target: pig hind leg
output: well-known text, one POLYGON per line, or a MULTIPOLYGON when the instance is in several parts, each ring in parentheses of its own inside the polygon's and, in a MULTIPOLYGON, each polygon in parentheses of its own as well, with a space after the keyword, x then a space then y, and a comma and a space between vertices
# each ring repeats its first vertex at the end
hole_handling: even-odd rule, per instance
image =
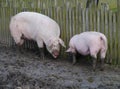
POLYGON ((96 68, 97 56, 98 51, 93 49, 90 49, 90 54, 92 58, 93 62, 92 66, 93 64, 93 70, 94 72, 96 68))
POLYGON ((102 49, 101 51, 100 49, 100 53, 101 63, 101 71, 105 70, 104 69, 104 61, 106 53, 106 50, 102 49))

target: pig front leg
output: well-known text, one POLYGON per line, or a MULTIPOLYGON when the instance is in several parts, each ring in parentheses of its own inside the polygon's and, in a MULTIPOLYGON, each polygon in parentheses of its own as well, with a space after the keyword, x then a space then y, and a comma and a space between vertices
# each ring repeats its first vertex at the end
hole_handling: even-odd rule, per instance
POLYGON ((97 51, 95 50, 91 50, 90 53, 91 56, 93 61, 93 71, 97 70, 96 69, 97 57, 97 51))
POLYGON ((24 53, 23 50, 22 46, 24 42, 24 39, 22 38, 22 34, 16 34, 18 35, 13 35, 13 40, 14 38, 16 45, 17 43, 17 48, 20 53, 24 53))
POLYGON ((70 54, 68 56, 70 57, 68 58, 71 62, 72 61, 73 66, 76 62, 76 54, 74 53, 69 52, 68 54, 70 54))
POLYGON ((76 54, 74 53, 72 53, 72 61, 73 59, 72 64, 74 65, 76 62, 76 54))
POLYGON ((44 59, 45 55, 44 57, 44 44, 42 40, 38 40, 37 43, 39 48, 40 56, 41 59, 44 59))
POLYGON ((41 59, 44 59, 45 55, 44 54, 44 48, 39 48, 40 56, 41 59))
POLYGON ((72 57, 72 64, 74 65, 76 62, 76 51, 74 47, 70 47, 66 52, 70 53, 69 54, 69 57, 73 56, 72 57))
POLYGON ((23 54, 24 52, 22 45, 23 45, 24 41, 24 39, 20 39, 20 41, 21 42, 17 43, 17 45, 19 52, 23 54))

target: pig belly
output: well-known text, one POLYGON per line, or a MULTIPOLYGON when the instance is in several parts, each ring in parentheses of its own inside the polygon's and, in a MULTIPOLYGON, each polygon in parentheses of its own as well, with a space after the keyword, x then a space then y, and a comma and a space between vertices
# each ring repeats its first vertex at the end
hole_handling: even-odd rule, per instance
POLYGON ((89 54, 90 52, 89 53, 89 48, 85 45, 81 45, 80 48, 77 48, 77 52, 82 55, 84 55, 84 56, 89 54))

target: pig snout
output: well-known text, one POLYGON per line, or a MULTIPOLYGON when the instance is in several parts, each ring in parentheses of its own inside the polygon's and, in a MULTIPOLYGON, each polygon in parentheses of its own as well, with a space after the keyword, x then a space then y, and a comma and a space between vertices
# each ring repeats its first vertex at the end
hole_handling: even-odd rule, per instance
POLYGON ((58 50, 54 50, 52 53, 53 57, 56 58, 58 57, 59 53, 59 51, 58 50))

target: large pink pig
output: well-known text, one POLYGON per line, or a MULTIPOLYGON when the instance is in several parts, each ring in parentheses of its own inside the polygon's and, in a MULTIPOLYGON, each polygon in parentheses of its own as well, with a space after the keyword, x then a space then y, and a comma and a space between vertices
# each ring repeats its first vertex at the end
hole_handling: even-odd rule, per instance
POLYGON ((17 44, 21 46, 24 42, 24 39, 32 40, 36 41, 39 48, 43 48, 44 44, 46 45, 47 50, 51 53, 54 58, 56 58, 59 54, 60 48, 60 44, 65 47, 64 43, 60 37, 60 29, 58 24, 53 20, 47 16, 44 15, 36 12, 21 12, 17 14, 11 18, 10 24, 10 28, 11 34, 16 43, 17 44))

